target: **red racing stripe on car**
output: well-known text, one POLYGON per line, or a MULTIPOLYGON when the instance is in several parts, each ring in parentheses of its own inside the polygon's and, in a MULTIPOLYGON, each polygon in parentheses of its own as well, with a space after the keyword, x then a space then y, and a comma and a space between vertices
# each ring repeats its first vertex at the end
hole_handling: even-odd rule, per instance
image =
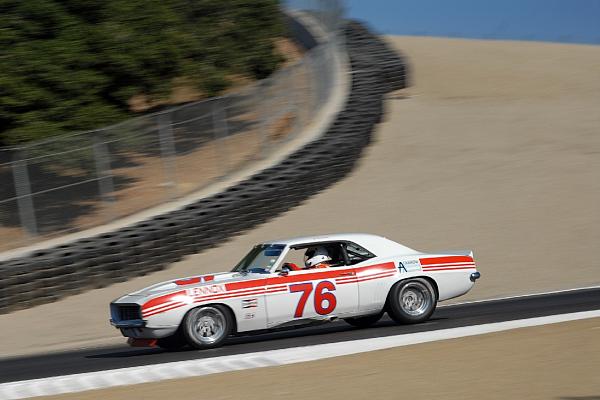
POLYGON ((358 282, 362 282, 371 280, 385 278, 390 277, 395 275, 395 272, 389 272, 389 273, 376 276, 372 276, 362 277, 358 279, 358 282))
POLYGON ((336 279, 336 283, 341 284, 354 283, 377 279, 390 277, 395 275, 396 271, 384 271, 376 274, 364 275, 359 277, 353 276, 355 277, 342 278, 336 279))
POLYGON ((142 311, 147 310, 147 309, 164 303, 168 301, 172 300, 173 297, 181 295, 185 295, 186 291, 181 291, 173 293, 172 293, 154 298, 142 305, 142 311))
POLYGON ((422 266, 434 264, 460 263, 469 263, 474 262, 473 258, 469 256, 443 256, 445 257, 440 257, 420 258, 419 260, 422 266))
POLYGON ((147 309, 145 309, 142 313, 143 316, 156 313, 158 312, 162 312, 164 310, 173 306, 178 306, 186 304, 187 303, 185 301, 177 300, 174 301, 169 301, 157 306, 147 309))
POLYGON ((284 276, 279 277, 271 278, 269 280, 270 285, 275 285, 288 284, 292 283, 309 281, 327 279, 334 279, 340 276, 340 274, 348 270, 340 270, 333 268, 325 268, 327 269, 317 270, 313 272, 303 274, 284 276))
POLYGON ((231 282, 226 284, 225 286, 227 291, 233 291, 243 289, 249 289, 259 287, 264 287, 266 283, 267 278, 262 278, 260 279, 252 280, 237 282, 231 282))
POLYGON ((224 293, 212 295, 204 296, 199 296, 194 298, 194 302, 201 302, 214 300, 218 299, 222 299, 240 297, 252 295, 265 294, 265 288, 259 288, 259 289, 243 291, 234 293, 224 293))
POLYGON ((475 263, 457 263, 455 264, 438 264, 427 266, 423 266, 422 268, 424 271, 433 269, 437 268, 456 267, 461 267, 468 266, 475 267, 475 263))
POLYGON ((232 293, 219 293, 197 296, 193 298, 195 302, 207 300, 218 299, 232 297, 247 296, 257 294, 261 294, 265 292, 265 288, 255 288, 257 289, 242 290, 232 293))
POLYGON ((199 277, 196 277, 192 278, 182 279, 174 281, 174 283, 180 286, 189 285, 199 283, 201 282, 201 278, 199 277))
POLYGON ((287 291, 287 285, 278 285, 280 286, 275 286, 269 287, 266 289, 267 293, 285 291, 287 291))
POLYGON ((339 284, 350 283, 356 282, 358 279, 358 278, 354 276, 355 277, 348 277, 336 279, 335 282, 339 284))
POLYGON ((159 309, 161 309, 171 305, 175 303, 179 303, 183 301, 170 301, 172 300, 168 301, 159 305, 154 306, 143 310, 143 313, 149 313, 159 309))
POLYGON ((143 312, 143 317, 145 318, 168 311, 181 307, 186 305, 188 303, 177 302, 175 303, 171 303, 163 307, 144 313, 143 312))
POLYGON ((395 264, 392 262, 388 262, 386 263, 378 264, 356 268, 355 270, 358 276, 359 275, 368 272, 372 273, 382 271, 396 270, 395 264))

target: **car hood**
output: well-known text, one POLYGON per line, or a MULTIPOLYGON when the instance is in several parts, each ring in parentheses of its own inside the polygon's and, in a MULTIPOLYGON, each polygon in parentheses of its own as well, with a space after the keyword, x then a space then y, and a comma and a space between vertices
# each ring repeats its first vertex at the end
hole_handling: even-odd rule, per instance
POLYGON ((229 283, 255 279, 266 278, 266 274, 229 272, 223 272, 221 273, 191 276, 183 278, 161 282, 129 294, 116 301, 130 301, 141 302, 145 300, 170 293, 188 289, 203 287, 210 287, 214 285, 220 285, 229 283))

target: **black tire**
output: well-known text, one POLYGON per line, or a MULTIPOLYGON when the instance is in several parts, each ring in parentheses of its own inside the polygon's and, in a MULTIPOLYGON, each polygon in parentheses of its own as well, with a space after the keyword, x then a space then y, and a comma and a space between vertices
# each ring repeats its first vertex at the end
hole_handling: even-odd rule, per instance
POLYGON ((207 305, 192 309, 186 315, 182 323, 181 328, 184 338, 189 345, 197 349, 206 349, 218 347, 223 343, 232 331, 234 324, 233 316, 227 307, 220 305, 207 305))
POLYGON ((175 334, 167 337, 158 339, 156 345, 165 350, 171 351, 175 351, 183 349, 188 344, 179 329, 175 334))
POLYGON ((437 298, 435 290, 427 280, 419 278, 397 282, 391 289, 388 295, 387 304, 387 310, 389 315, 395 322, 405 324, 411 324, 423 322, 430 318, 435 310, 437 303, 437 298))
POLYGON ((375 314, 359 317, 347 318, 343 320, 353 326, 359 328, 366 328, 375 324, 381 319, 383 315, 383 310, 382 312, 375 314))

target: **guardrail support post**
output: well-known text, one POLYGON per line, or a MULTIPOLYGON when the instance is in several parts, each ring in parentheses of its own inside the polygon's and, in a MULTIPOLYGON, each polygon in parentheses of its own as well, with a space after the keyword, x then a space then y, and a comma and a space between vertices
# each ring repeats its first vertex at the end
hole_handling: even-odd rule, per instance
POLYGON ((229 173, 230 165, 229 155, 224 140, 229 136, 227 120, 226 111, 220 103, 223 98, 217 98, 213 100, 212 110, 213 134, 218 153, 217 158, 221 174, 220 175, 221 178, 225 176, 229 173))
MULTIPOLYGON (((112 171, 110 165, 110 158, 106 143, 102 142, 98 135, 94 135, 93 142, 93 149, 96 172, 99 188, 99 192, 101 199, 108 206, 109 210, 114 203, 114 184, 112 171)), ((112 211, 111 213, 110 210, 109 219, 113 219, 112 211)))
POLYGON ((37 236, 38 232, 34 206, 31 191, 31 187, 26 159, 23 157, 21 152, 17 152, 15 158, 19 158, 13 161, 12 166, 13 174, 15 185, 20 222, 23 229, 28 236, 37 236))
POLYGON ((270 147, 270 127, 273 117, 273 109, 275 106, 273 96, 274 96, 272 88, 276 83, 273 77, 269 77, 265 85, 261 87, 259 94, 261 95, 259 114, 261 120, 259 124, 261 131, 261 142, 259 150, 258 159, 264 159, 268 155, 270 147))
POLYGON ((169 199, 176 199, 178 193, 175 172, 175 150, 173 134, 169 113, 164 113, 158 116, 159 134, 161 156, 164 166, 165 182, 165 186, 169 187, 169 199))

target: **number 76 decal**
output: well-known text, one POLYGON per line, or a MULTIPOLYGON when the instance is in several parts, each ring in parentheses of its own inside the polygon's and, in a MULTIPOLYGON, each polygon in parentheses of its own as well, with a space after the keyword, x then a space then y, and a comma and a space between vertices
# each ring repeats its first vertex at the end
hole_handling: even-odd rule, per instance
MULTIPOLYGON (((316 312, 320 315, 325 315, 331 313, 335 308, 337 303, 335 295, 331 292, 336 289, 334 283, 327 281, 321 281, 316 285, 314 297, 314 307, 316 312), (326 307, 322 304, 326 302, 326 307)), ((305 305, 313 289, 313 285, 311 281, 306 283, 294 284, 289 286, 290 293, 299 292, 303 292, 295 309, 294 317, 298 318, 303 316, 305 305)))

